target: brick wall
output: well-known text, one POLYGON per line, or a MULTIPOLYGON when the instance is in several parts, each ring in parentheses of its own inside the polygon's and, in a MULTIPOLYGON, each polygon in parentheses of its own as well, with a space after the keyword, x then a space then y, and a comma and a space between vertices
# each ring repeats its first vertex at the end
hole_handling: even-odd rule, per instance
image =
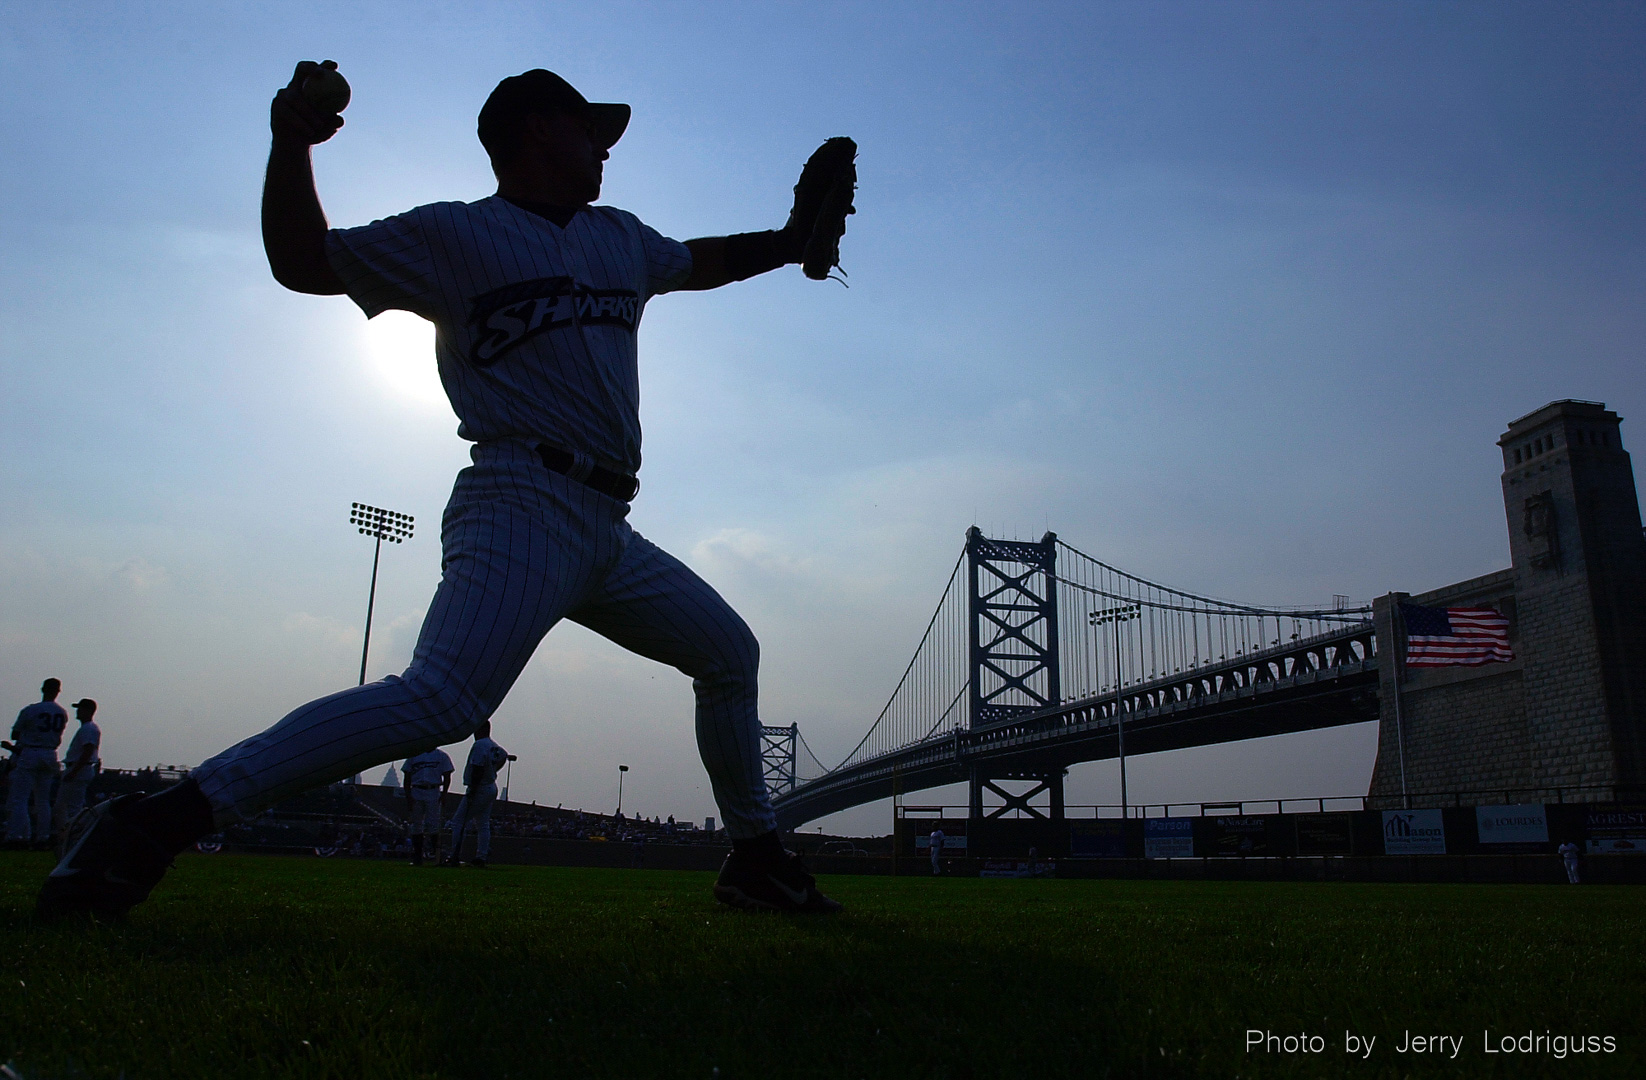
POLYGON ((1514 662, 1480 666, 1408 670, 1400 687, 1398 728, 1394 663, 1380 663, 1380 744, 1370 794, 1379 806, 1401 806, 1400 734, 1404 730, 1406 791, 1414 797, 1414 806, 1434 802, 1433 796, 1482 791, 1525 792, 1540 786, 1528 727, 1513 570, 1506 570, 1415 596, 1400 593, 1378 598, 1374 605, 1379 657, 1395 657, 1397 627, 1393 607, 1403 601, 1434 607, 1491 606, 1510 615, 1510 640, 1518 656, 1514 662))

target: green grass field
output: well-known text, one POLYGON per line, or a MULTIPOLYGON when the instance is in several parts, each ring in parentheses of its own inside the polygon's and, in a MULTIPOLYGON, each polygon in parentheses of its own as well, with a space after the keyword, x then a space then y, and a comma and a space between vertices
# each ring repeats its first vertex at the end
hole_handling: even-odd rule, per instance
POLYGON ((1642 1076, 1646 1011, 1646 892, 1628 887, 1191 883, 835 877, 822 883, 849 908, 838 918, 749 916, 713 904, 710 874, 551 868, 419 869, 388 862, 228 856, 186 856, 149 902, 120 925, 34 925, 31 904, 48 856, 0 855, 0 907, 11 931, 0 948, 0 1052, 25 1080, 49 1077, 745 1077, 1642 1076), (1615 1054, 1484 1054, 1483 1030, 1613 1036, 1615 1054), (1324 1036, 1321 1054, 1246 1053, 1246 1029, 1324 1036), (1464 1036, 1464 1051, 1454 1061, 1394 1052, 1406 1032, 1464 1036), (1344 1029, 1377 1038, 1367 1061, 1344 1056, 1344 1029))

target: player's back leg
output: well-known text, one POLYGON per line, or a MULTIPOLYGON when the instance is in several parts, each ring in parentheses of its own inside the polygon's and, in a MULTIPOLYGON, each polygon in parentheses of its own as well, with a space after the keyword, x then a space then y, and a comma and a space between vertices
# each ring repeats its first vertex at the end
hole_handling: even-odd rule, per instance
POLYGON ((99 817, 91 842, 73 846, 44 884, 36 908, 46 918, 89 909, 115 915, 142 900, 165 872, 170 857, 204 833, 308 789, 463 738, 495 710, 549 628, 587 591, 607 551, 598 535, 578 543, 578 532, 610 534, 609 521, 564 520, 556 533, 544 517, 501 501, 454 499, 443 523, 443 577, 425 620, 413 661, 404 675, 345 690, 299 707, 273 726, 203 763, 189 780, 149 799, 122 803, 99 817), (143 857, 128 870, 143 887, 109 893, 101 884, 112 860, 127 857, 143 857))
POLYGON ((758 699, 759 644, 745 622, 715 590, 681 562, 640 535, 633 534, 623 559, 586 603, 567 616, 636 653, 673 666, 692 678, 696 701, 696 735, 700 753, 731 836, 756 836, 777 828, 760 765, 758 699))
POLYGON ((842 906, 823 894, 799 857, 782 849, 760 762, 760 721, 758 713, 759 644, 744 621, 717 592, 681 562, 637 534, 631 539, 622 562, 603 580, 600 590, 568 616, 636 652, 676 667, 692 678, 696 699, 696 731, 699 750, 734 846, 713 888, 716 899, 741 908, 831 914, 842 906))

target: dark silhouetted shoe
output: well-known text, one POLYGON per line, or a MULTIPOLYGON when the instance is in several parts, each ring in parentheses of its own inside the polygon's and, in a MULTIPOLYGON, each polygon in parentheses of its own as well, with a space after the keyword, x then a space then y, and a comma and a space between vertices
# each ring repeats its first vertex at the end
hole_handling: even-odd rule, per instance
POLYGON ((833 913, 842 910, 842 905, 821 893, 798 855, 785 850, 777 859, 751 857, 733 851, 726 859, 713 890, 718 901, 740 909, 808 913, 833 913))
POLYGON ((172 865, 174 855, 148 834, 124 820, 125 812, 143 796, 135 792, 82 811, 70 825, 65 838, 65 853, 37 895, 37 917, 48 920, 78 913, 89 913, 106 918, 119 917, 146 898, 172 865))

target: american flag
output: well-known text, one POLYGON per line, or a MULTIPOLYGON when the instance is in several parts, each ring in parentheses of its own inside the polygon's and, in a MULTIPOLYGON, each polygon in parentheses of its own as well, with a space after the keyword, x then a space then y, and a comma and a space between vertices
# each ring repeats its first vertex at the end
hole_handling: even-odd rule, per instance
POLYGON ((1406 667, 1474 666, 1514 660, 1514 656, 1508 641, 1508 620, 1502 613, 1489 608, 1435 608, 1403 603, 1399 605, 1407 632, 1406 667))

